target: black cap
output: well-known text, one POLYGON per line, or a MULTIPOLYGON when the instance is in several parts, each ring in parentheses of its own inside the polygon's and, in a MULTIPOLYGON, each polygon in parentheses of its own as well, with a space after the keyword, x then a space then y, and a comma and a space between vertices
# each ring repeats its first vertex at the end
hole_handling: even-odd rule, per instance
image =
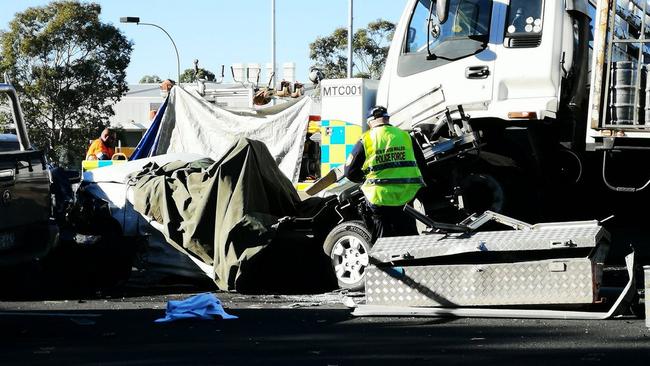
POLYGON ((374 106, 376 107, 372 108, 367 117, 368 118, 372 118, 389 117, 388 113, 386 108, 382 106, 374 106))

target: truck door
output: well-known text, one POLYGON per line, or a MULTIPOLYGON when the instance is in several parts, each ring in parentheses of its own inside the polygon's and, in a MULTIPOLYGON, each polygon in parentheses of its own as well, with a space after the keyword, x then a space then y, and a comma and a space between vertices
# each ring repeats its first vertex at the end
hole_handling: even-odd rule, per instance
POLYGON ((402 44, 397 61, 397 65, 390 68, 390 87, 388 93, 389 112, 397 110, 430 91, 435 86, 442 85, 447 105, 464 104, 467 109, 486 109, 492 97, 494 67, 496 56, 490 41, 490 31, 495 13, 492 0, 450 0, 449 16, 444 24, 440 24, 436 16, 436 5, 434 0, 418 0, 413 3, 407 28, 401 27, 401 32, 402 44))

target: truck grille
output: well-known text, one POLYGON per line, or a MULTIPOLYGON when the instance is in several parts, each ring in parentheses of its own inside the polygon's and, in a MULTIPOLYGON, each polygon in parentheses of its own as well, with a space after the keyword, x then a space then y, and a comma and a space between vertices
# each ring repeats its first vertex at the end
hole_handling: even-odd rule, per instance
POLYGON ((531 48, 538 47, 541 43, 541 35, 535 35, 533 36, 520 37, 512 38, 506 38, 504 43, 506 47, 511 48, 531 48))

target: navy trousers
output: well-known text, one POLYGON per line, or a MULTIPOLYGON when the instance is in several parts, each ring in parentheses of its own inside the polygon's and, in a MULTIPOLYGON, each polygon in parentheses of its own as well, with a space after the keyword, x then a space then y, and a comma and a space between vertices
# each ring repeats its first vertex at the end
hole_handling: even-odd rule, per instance
POLYGON ((415 219, 405 212, 403 210, 403 206, 379 206, 367 203, 371 213, 372 221, 370 226, 373 244, 379 237, 388 237, 414 235, 418 235, 418 233, 415 219))

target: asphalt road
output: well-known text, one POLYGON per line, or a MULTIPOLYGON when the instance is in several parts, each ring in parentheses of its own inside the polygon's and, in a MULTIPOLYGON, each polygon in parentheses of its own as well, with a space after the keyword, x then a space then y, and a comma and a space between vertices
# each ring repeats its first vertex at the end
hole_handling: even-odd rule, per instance
POLYGON ((196 292, 213 290, 208 286, 168 287, 127 288, 120 293, 110 295, 98 293, 82 299, 78 296, 65 299, 6 299, 0 302, 0 365, 76 364, 89 365, 189 365, 200 364, 223 365, 331 365, 384 364, 399 365, 471 364, 475 365, 510 364, 585 364, 646 365, 650 359, 650 329, 645 327, 644 320, 631 316, 605 321, 532 320, 512 319, 448 319, 403 317, 353 317, 345 303, 364 301, 361 294, 332 293, 300 296, 257 296, 228 293, 216 293, 228 313, 240 317, 232 320, 188 320, 169 323, 154 323, 155 319, 164 317, 167 300, 185 298, 196 292))

